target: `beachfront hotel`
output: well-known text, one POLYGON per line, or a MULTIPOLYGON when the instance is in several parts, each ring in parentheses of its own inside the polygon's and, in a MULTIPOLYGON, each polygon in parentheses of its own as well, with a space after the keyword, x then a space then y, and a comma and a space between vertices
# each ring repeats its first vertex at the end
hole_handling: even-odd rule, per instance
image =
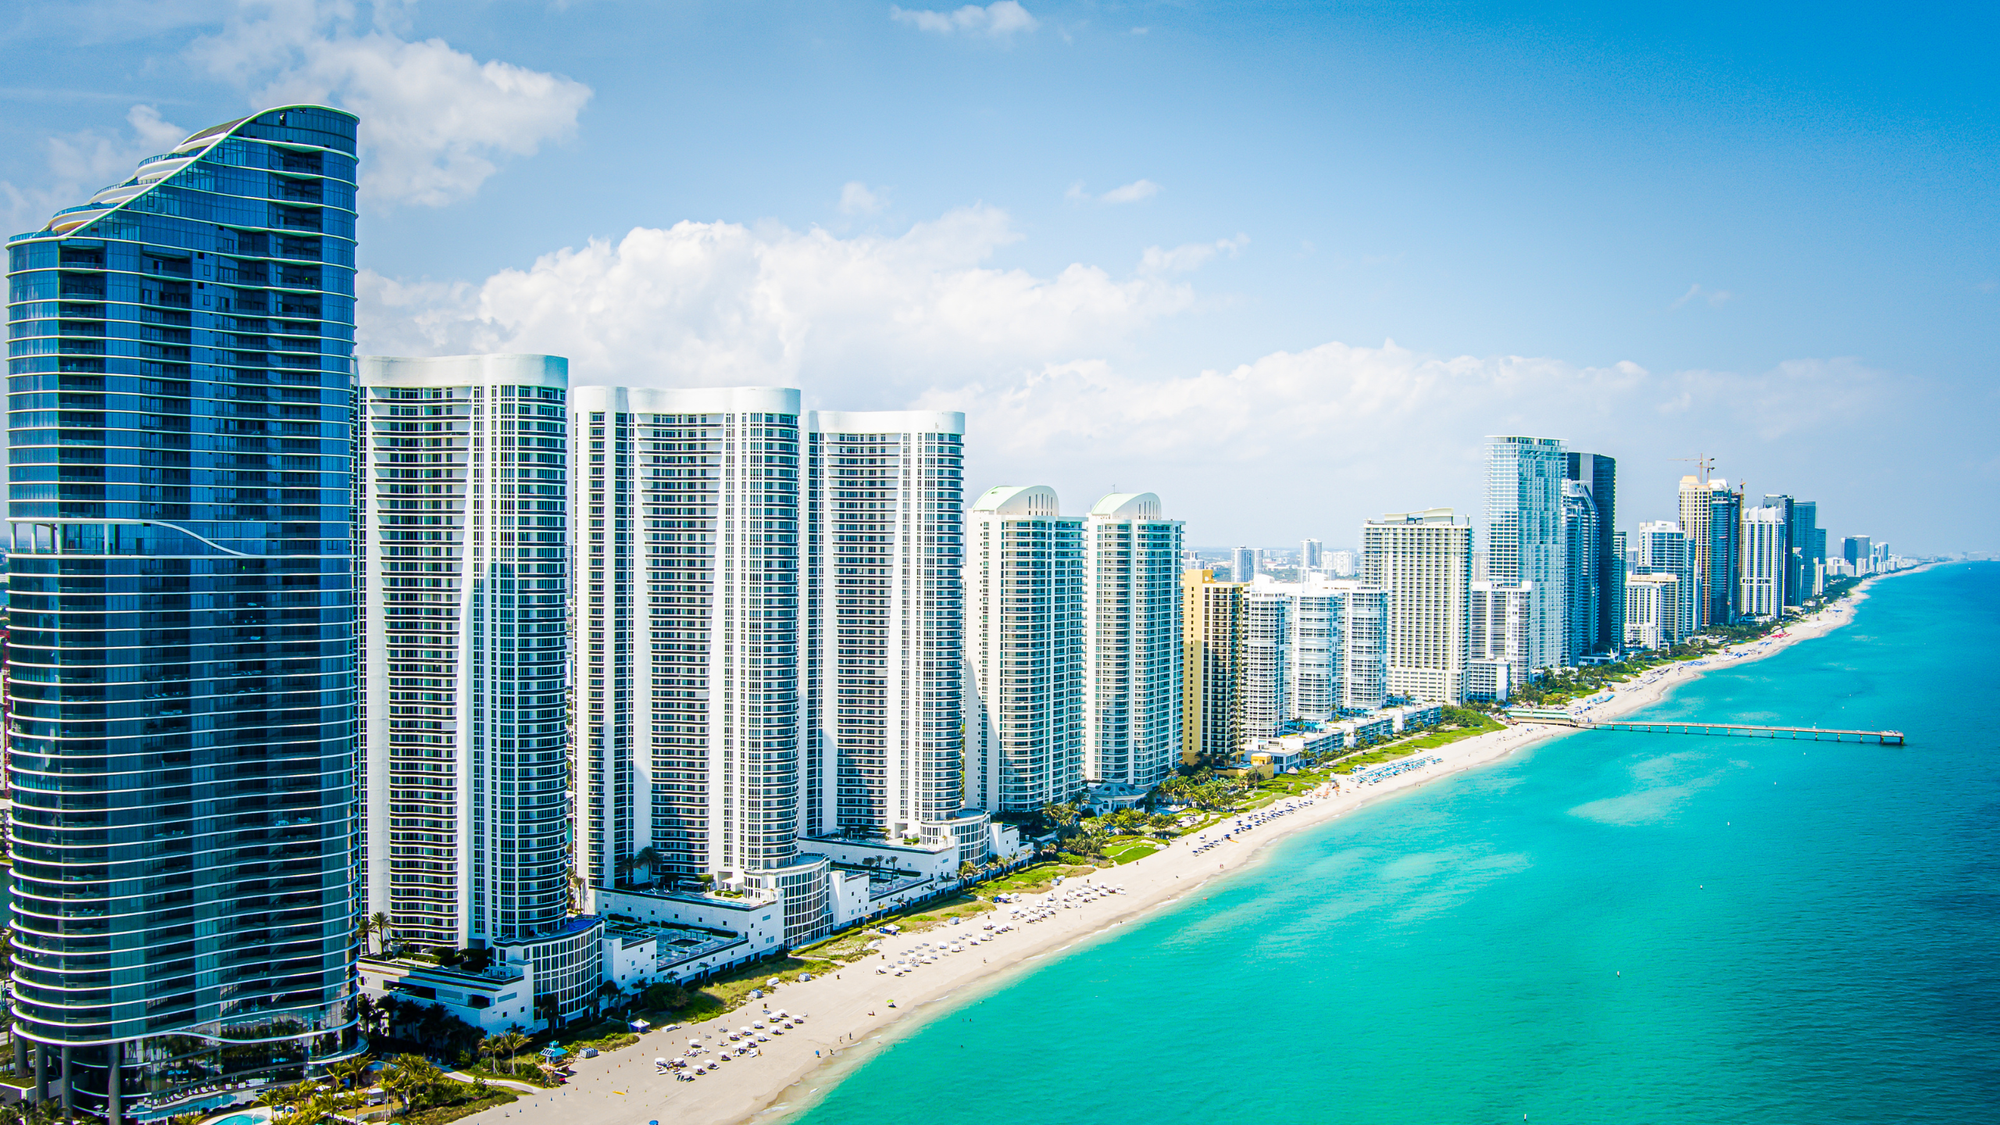
POLYGON ((807 793, 801 829, 808 837, 958 839, 966 861, 987 856, 985 816, 967 810, 961 722, 964 638, 963 414, 955 412, 904 411, 864 412, 817 411, 809 415, 807 690, 809 715, 807 793))
POLYGON ((1741 556, 1738 603, 1741 615, 1752 618, 1776 618, 1784 608, 1789 513, 1784 507, 1752 507, 1743 513, 1741 524, 1741 556))
POLYGON ((464 949, 540 933, 563 920, 567 906, 566 668, 569 590, 567 535, 566 359, 537 355, 490 355, 418 359, 362 356, 359 497, 364 555, 363 885, 367 913, 386 913, 399 939, 464 949))
POLYGON ((1178 567, 1182 548, 1183 524, 1166 518, 1159 498, 1154 493, 1121 493, 1101 498, 1084 519, 1083 538, 1086 587, 1084 613, 1084 770, 1086 782, 1150 789, 1179 765, 1183 706, 1180 643, 1182 625, 1178 567))
POLYGON ((569 890, 570 776, 567 732, 570 571, 566 359, 541 355, 479 355, 431 358, 361 357, 359 368, 361 418, 357 488, 363 556, 362 889, 366 914, 389 919, 381 944, 487 950, 533 971, 522 987, 563 1020, 584 1012, 599 981, 599 925, 572 915, 569 890))
POLYGON ((1084 610, 1082 519, 1061 517, 1056 492, 1046 486, 1000 486, 987 490, 967 513, 965 581, 966 751, 969 801, 990 813, 1025 813, 1074 799, 1084 788, 1083 750, 1084 610))
POLYGON ((1217 582, 1211 569, 1184 570, 1181 581, 1182 610, 1183 710, 1182 760, 1184 764, 1211 764, 1231 762, 1242 743, 1242 712, 1240 698, 1242 682, 1244 593, 1249 583, 1217 582))
POLYGON ((1568 469, 1562 442, 1556 439, 1513 436, 1488 438, 1486 493, 1486 575, 1492 581, 1526 587, 1528 603, 1525 661, 1530 674, 1566 663, 1565 645, 1568 565, 1565 534, 1564 487, 1568 469))
MULTIPOLYGON (((1448 507, 1409 513, 1392 513, 1362 525, 1364 583, 1386 591, 1387 680, 1390 695, 1421 701, 1461 704, 1467 699, 1472 532, 1469 519, 1455 514, 1448 507)), ((1529 630, 1536 627, 1532 599, 1529 630)))
POLYGON ((284 106, 202 130, 33 232, 9 238, 11 652, 9 674, 13 980, 10 997, 16 1075, 34 1075, 34 1098, 107 1117, 157 1116, 192 1089, 221 1080, 287 1080, 359 1050, 351 980, 356 844, 354 607, 351 478, 356 117, 321 106, 284 106))

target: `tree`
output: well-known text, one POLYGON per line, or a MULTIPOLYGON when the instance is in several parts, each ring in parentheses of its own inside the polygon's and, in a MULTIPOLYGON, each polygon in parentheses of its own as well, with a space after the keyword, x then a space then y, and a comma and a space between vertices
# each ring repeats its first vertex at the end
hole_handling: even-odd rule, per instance
POLYGON ((344 1089, 353 1087, 368 1065, 368 1060, 364 1057, 355 1057, 335 1062, 327 1067, 328 1074, 335 1079, 337 1089, 344 1089))
POLYGON ((673 981, 661 981, 650 986, 643 992, 643 1002, 655 1010, 677 1011, 687 1005, 691 998, 686 989, 673 981))
POLYGON ((551 994, 535 997, 534 1008, 537 1016, 544 1024, 547 1029, 554 1030, 559 1026, 559 1007, 557 998, 551 994))
POLYGON ((392 1060, 382 1073, 382 1087, 402 1100, 405 1114, 409 1112, 425 1101, 443 1080, 443 1073, 425 1057, 414 1054, 402 1054, 392 1060))
POLYGON ((502 1053, 507 1057, 509 1073, 517 1073, 518 1053, 530 1044, 529 1038, 522 1033, 519 1026, 515 1025, 506 1032, 492 1039, 496 1060, 502 1053))
POLYGON ((386 953, 393 933, 390 916, 384 912, 375 912, 368 920, 372 931, 378 939, 378 952, 386 953))
POLYGON ((962 862, 958 870, 958 875, 961 879, 968 880, 974 878, 978 875, 980 868, 969 860, 962 862))

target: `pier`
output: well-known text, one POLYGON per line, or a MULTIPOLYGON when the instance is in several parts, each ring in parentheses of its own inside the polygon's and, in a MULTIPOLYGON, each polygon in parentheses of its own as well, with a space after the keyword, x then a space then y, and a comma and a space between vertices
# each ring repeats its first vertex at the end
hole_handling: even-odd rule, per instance
POLYGON ((1581 729, 1651 733, 1780 739, 1828 742, 1873 743, 1886 746, 1905 746, 1905 735, 1899 730, 1863 730, 1702 722, 1693 720, 1653 721, 1614 720, 1596 721, 1559 710, 1519 708, 1508 712, 1515 721, 1572 726, 1581 729))

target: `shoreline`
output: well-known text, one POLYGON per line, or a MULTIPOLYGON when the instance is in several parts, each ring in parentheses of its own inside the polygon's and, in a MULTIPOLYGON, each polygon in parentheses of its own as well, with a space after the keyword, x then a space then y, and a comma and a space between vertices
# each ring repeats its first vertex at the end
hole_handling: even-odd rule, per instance
MULTIPOLYGON (((1142 859, 1069 880, 1051 893, 1024 897, 1046 904, 1091 887, 1120 889, 1053 910, 1050 916, 928 964, 901 978, 874 972, 923 943, 978 935, 980 922, 1007 920, 1006 908, 971 919, 972 925, 938 927, 882 940, 883 959, 868 958, 834 974, 777 988, 759 1006, 747 1005, 708 1021, 646 1034, 632 1047, 576 1062, 569 1084, 461 1119, 486 1125, 519 1116, 540 1125, 620 1125, 671 1118, 673 1125, 732 1125, 783 1120, 801 1114, 857 1067, 966 998, 1006 986, 1047 959, 1110 935, 1122 926, 1157 913, 1214 880, 1250 869, 1282 839, 1430 782, 1499 761, 1542 742, 1589 728, 1523 723, 1419 753, 1439 760, 1365 787, 1353 783, 1275 802, 1246 816, 1276 815, 1201 853, 1195 850, 1196 837, 1184 837, 1142 859), (654 1074, 654 1058, 680 1056, 693 1036, 712 1041, 718 1029, 745 1025, 763 1016, 763 1008, 807 1013, 805 1024, 761 1046, 759 1058, 731 1060, 692 1083, 654 1074)), ((1895 574, 1870 576, 1839 602, 1792 624, 1784 634, 1715 650, 1701 663, 1681 661, 1612 689, 1613 697, 1587 708, 1593 719, 1615 719, 1663 701, 1678 687, 1718 668, 1761 659, 1849 624, 1874 582, 1895 574)), ((1214 841, 1233 817, 1203 831, 1214 841)), ((1937 563, 1894 573, 1919 574, 1937 563)))

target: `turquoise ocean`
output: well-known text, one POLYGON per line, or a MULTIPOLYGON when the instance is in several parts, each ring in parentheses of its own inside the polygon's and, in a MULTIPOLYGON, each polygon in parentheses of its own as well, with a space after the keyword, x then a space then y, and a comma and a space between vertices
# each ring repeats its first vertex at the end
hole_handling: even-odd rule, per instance
POLYGON ((1281 842, 1254 868, 942 1012, 870 1056, 802 1115, 804 1125, 1279 1122, 1452 1123, 2000 1122, 2000 564, 1961 564, 1878 583, 1851 625, 1760 662, 1713 672, 1648 713, 1714 720, 1904 730, 1907 747, 1586 732, 1424 788, 1281 842))

